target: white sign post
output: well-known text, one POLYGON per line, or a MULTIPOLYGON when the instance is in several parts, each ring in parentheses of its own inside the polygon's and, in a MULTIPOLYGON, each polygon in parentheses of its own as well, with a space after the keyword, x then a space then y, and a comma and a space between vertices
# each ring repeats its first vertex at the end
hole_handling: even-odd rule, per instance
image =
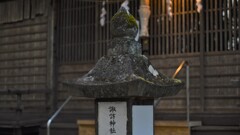
POLYGON ((128 97, 130 98, 107 98, 97 99, 95 100, 97 113, 96 114, 96 123, 97 121, 96 130, 96 135, 154 135, 154 121, 153 117, 154 111, 153 105, 154 101, 154 98, 128 97))
POLYGON ((98 135, 127 135, 127 102, 98 102, 98 135))
POLYGON ((153 111, 153 105, 134 105, 132 108, 132 135, 152 135, 154 134, 154 130, 153 111))

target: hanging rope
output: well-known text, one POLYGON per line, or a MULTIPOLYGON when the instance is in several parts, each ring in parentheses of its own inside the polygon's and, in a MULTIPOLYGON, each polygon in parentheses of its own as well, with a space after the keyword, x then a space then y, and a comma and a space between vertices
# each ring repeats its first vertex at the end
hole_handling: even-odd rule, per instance
POLYGON ((107 2, 103 1, 102 3, 102 7, 100 17, 100 24, 102 27, 105 26, 105 22, 107 11, 106 13, 105 4, 107 2))
POLYGON ((200 13, 203 7, 202 4, 202 0, 196 0, 196 2, 197 12, 200 13))
POLYGON ((172 11, 172 3, 173 5, 172 0, 168 0, 166 1, 167 7, 167 14, 169 17, 169 19, 171 19, 173 14, 172 11))

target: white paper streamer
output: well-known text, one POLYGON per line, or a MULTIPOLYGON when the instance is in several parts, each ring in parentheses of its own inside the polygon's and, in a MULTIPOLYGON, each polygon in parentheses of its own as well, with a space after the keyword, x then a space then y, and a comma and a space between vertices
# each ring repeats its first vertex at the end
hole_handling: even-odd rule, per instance
POLYGON ((102 4, 102 7, 100 17, 100 24, 102 27, 105 26, 105 17, 107 12, 105 8, 105 0, 102 4))
POLYGON ((128 11, 129 9, 129 5, 128 7, 129 1, 130 0, 126 0, 120 5, 123 7, 128 11))
POLYGON ((138 30, 137 34, 135 38, 135 41, 138 41, 139 39, 139 22, 140 21, 136 20, 138 26, 138 30))
POLYGON ((121 7, 124 7, 127 11, 128 15, 129 13, 130 15, 129 10, 130 9, 128 5, 129 4, 129 0, 125 0, 121 5, 121 7))
POLYGON ((148 69, 150 73, 152 73, 155 77, 159 75, 158 71, 154 69, 152 65, 149 65, 148 69))

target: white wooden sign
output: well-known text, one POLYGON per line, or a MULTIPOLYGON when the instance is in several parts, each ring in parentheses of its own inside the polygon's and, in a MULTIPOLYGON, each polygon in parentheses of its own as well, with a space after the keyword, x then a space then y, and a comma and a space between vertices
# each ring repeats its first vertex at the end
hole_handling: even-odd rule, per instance
POLYGON ((98 102, 98 135, 126 135, 127 133, 127 103, 125 102, 98 102))

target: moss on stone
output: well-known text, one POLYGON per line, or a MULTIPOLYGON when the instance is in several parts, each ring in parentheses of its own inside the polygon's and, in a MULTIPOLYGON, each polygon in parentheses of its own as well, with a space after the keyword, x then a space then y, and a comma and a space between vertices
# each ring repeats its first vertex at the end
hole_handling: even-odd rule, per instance
POLYGON ((132 15, 128 15, 128 22, 129 24, 133 24, 134 25, 138 28, 138 27, 137 23, 135 19, 132 15))
POLYGON ((177 83, 182 83, 182 81, 178 79, 174 79, 174 82, 177 83))
POLYGON ((128 12, 119 12, 117 13, 112 17, 111 22, 114 22, 115 21, 117 17, 123 16, 123 18, 126 18, 127 22, 130 27, 132 27, 136 26, 138 29, 138 26, 136 22, 136 20, 132 15, 127 13, 128 12))
POLYGON ((137 78, 150 84, 154 84, 154 83, 147 80, 142 77, 138 76, 137 77, 137 78))

